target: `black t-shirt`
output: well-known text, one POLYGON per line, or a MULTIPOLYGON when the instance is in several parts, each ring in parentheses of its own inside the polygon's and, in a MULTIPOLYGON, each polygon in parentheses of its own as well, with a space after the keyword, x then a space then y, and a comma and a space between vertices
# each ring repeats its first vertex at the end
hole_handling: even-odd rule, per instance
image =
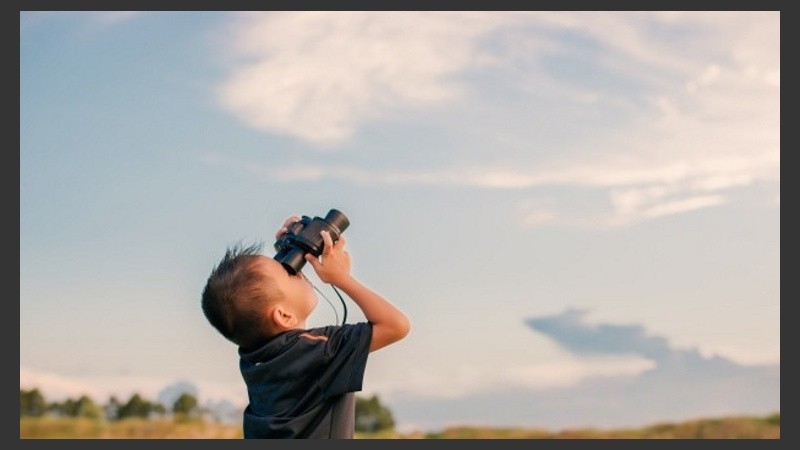
POLYGON ((273 337, 258 349, 247 352, 240 348, 240 371, 247 386, 249 403, 244 412, 244 438, 352 438, 354 426, 354 392, 361 390, 372 334, 372 326, 368 321, 363 323, 288 331, 273 337))

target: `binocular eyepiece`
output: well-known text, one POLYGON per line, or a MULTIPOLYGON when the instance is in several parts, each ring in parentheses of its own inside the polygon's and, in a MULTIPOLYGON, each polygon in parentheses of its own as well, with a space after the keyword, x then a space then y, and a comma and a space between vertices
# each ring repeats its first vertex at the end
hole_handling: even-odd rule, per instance
POLYGON ((348 218, 342 213, 335 209, 331 209, 324 218, 303 216, 300 221, 295 222, 288 226, 286 233, 275 242, 274 247, 277 252, 274 257, 289 273, 293 275, 299 272, 306 263, 305 256, 308 252, 317 257, 321 255, 324 247, 324 242, 320 234, 321 230, 327 230, 335 243, 350 224, 348 218))

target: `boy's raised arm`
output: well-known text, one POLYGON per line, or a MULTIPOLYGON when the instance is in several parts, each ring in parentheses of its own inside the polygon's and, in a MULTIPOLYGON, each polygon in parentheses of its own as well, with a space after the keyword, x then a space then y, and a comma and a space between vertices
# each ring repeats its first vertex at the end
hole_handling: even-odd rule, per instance
POLYGON ((371 352, 398 341, 407 335, 410 329, 410 323, 407 317, 391 303, 356 279, 350 273, 350 255, 344 248, 346 240, 343 234, 334 244, 329 233, 323 229, 321 233, 324 241, 324 249, 319 259, 310 254, 306 254, 306 260, 311 264, 318 276, 323 282, 332 284, 346 293, 360 308, 369 322, 373 324, 372 340, 370 347, 371 352))

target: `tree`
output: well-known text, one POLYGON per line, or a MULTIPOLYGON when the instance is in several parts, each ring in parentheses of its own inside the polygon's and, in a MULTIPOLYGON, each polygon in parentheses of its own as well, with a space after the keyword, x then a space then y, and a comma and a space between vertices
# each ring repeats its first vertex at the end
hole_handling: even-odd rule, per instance
POLYGON ((166 408, 163 404, 159 403, 154 403, 152 406, 152 412, 158 415, 159 416, 163 416, 167 413, 166 408))
POLYGON ((53 402, 48 404, 48 411, 53 414, 57 416, 73 416, 75 408, 75 402, 72 398, 68 398, 62 402, 53 402))
POLYGON ((196 397, 191 394, 187 393, 183 393, 173 404, 173 413, 178 417, 190 417, 194 415, 198 412, 198 401, 196 397))
POLYGON ((75 404, 74 417, 82 417, 94 419, 100 419, 103 415, 103 410, 89 397, 83 394, 78 400, 75 404))
POLYGON ((356 397, 355 412, 355 430, 361 432, 374 432, 382 430, 390 430, 394 428, 395 423, 391 411, 380 403, 376 394, 369 398, 356 397))
POLYGON ((83 395, 76 400, 69 398, 62 403, 54 402, 48 405, 48 410, 59 416, 72 417, 81 417, 85 418, 98 419, 103 416, 103 411, 91 398, 86 395, 83 395))
POLYGON ((47 409, 47 404, 43 396, 39 390, 36 388, 28 391, 20 389, 20 416, 29 416, 40 417, 44 415, 47 409))
POLYGON ((132 417, 148 418, 153 408, 152 403, 144 399, 137 393, 132 395, 132 396, 126 404, 121 406, 118 411, 117 416, 120 419, 132 417))

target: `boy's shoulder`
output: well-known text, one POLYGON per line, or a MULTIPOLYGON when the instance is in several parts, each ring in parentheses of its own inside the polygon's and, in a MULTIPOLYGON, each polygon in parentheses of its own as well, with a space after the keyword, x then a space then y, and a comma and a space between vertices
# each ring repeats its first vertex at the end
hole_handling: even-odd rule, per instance
POLYGON ((349 332, 364 329, 364 328, 373 326, 370 322, 358 322, 356 323, 349 323, 337 325, 329 325, 299 330, 301 333, 307 333, 313 335, 324 335, 328 336, 338 332, 349 332))
POLYGON ((296 335, 296 343, 299 342, 309 345, 319 345, 325 348, 326 352, 337 351, 343 347, 356 347, 364 346, 369 347, 372 336, 372 324, 369 322, 357 322, 359 323, 336 325, 331 325, 303 330, 296 335))
POLYGON ((303 329, 288 330, 270 338, 257 348, 251 350, 239 349, 239 356, 246 360, 261 361, 275 356, 298 344, 332 344, 339 345, 344 342, 354 340, 362 342, 371 340, 372 323, 366 322, 360 322, 355 324, 332 325, 303 329))

